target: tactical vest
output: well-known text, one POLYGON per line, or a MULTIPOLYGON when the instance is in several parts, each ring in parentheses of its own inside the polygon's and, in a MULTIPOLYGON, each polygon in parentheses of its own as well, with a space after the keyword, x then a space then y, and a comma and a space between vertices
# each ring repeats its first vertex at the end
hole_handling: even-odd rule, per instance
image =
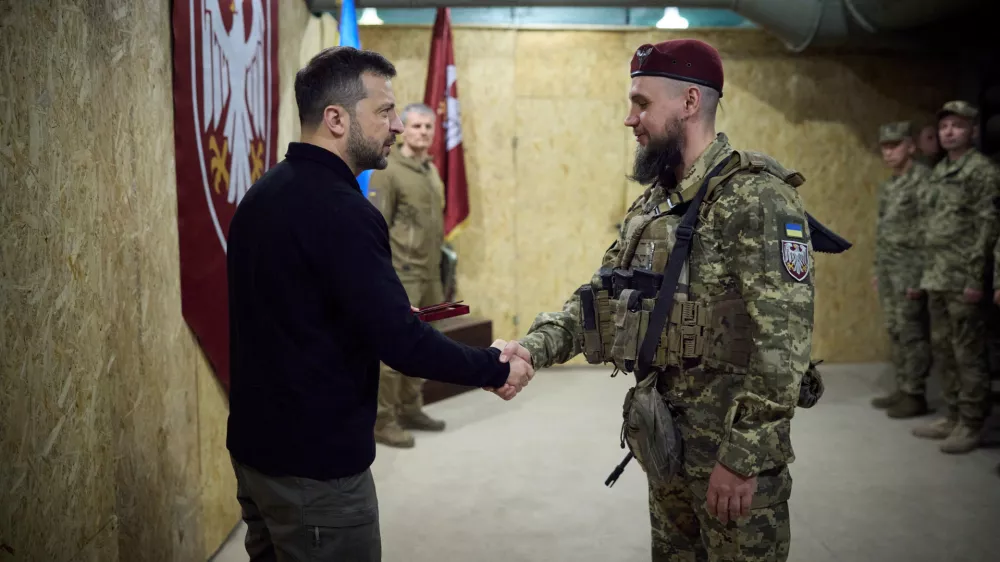
MULTIPOLYGON (((683 214, 669 212, 676 206, 691 199, 701 184, 697 184, 684 193, 671 193, 667 200, 655 207, 633 215, 623 226, 622 239, 624 243, 615 266, 599 270, 590 283, 579 288, 581 323, 583 327, 583 353, 589 364, 611 363, 625 372, 633 371, 663 277, 666 264, 676 240, 676 231, 683 214)), ((736 292, 693 301, 689 297, 689 262, 682 267, 671 313, 655 351, 652 366, 658 369, 673 367, 684 369, 703 363, 707 366, 748 366, 752 350, 752 324, 744 301, 736 292)), ((767 155, 748 151, 737 151, 739 158, 735 158, 710 182, 700 212, 702 216, 714 201, 713 191, 739 173, 767 173, 796 188, 804 182, 803 175, 783 167, 767 155)), ((643 197, 628 210, 631 214, 643 201, 643 197)))

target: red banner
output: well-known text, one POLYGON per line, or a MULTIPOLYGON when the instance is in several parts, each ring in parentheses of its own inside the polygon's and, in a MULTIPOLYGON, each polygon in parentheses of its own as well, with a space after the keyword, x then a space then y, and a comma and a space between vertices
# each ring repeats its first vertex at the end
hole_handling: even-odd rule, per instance
POLYGON ((229 225, 237 205, 254 182, 277 161, 278 99, 278 0, 175 0, 173 11, 174 62, 173 93, 182 308, 184 318, 194 332, 222 384, 229 389, 229 345, 226 264, 226 243, 229 225))
POLYGON ((438 120, 433 143, 429 151, 445 185, 444 229, 446 238, 452 238, 469 215, 469 206, 462 137, 457 87, 457 76, 454 58, 449 8, 438 8, 432 36, 424 103, 437 111, 438 120))

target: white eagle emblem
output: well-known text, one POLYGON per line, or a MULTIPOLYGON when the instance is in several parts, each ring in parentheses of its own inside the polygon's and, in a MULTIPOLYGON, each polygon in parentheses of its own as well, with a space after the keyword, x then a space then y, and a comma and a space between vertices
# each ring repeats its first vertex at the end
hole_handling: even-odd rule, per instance
MULTIPOLYGON (((261 0, 251 0, 252 11, 249 30, 245 30, 242 1, 227 2, 227 9, 233 11, 231 30, 227 31, 222 17, 220 0, 206 0, 202 20, 203 120, 200 133, 204 134, 224 123, 223 133, 232 161, 225 173, 228 177, 227 201, 238 205, 255 180, 251 171, 252 140, 268 138, 268 106, 266 76, 268 71, 264 43, 264 11, 261 0)), ((259 177, 259 170, 253 174, 259 177)))
POLYGON ((797 281, 803 281, 808 276, 809 270, 809 257, 807 245, 803 243, 784 240, 782 242, 782 259, 784 266, 790 275, 797 281))

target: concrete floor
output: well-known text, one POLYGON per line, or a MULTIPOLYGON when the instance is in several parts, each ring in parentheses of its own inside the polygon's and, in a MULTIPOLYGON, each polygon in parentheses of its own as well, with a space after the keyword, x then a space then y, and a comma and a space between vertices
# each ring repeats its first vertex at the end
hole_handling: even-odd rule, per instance
MULTIPOLYGON (((480 390, 428 406, 429 414, 447 421, 450 428, 442 434, 417 434, 417 448, 401 451, 380 446, 373 469, 379 493, 384 560, 409 562, 470 561, 482 562, 547 561, 636 562, 650 560, 646 488, 642 471, 633 463, 613 488, 604 487, 603 480, 624 455, 618 446, 622 398, 632 381, 630 377, 609 378, 608 370, 592 368, 544 370, 516 400, 506 403, 480 390)), ((940 454, 935 443, 912 438, 908 430, 928 419, 894 421, 869 406, 869 399, 884 387, 883 365, 822 365, 827 393, 815 408, 797 411, 792 437, 798 460, 790 467, 795 482, 791 502, 793 540, 789 560, 807 562, 849 561, 972 562, 1000 560, 1000 429, 994 416, 987 447, 961 457, 940 454)), ((244 562, 248 559, 242 544, 244 530, 240 526, 214 559, 218 562, 244 562)))

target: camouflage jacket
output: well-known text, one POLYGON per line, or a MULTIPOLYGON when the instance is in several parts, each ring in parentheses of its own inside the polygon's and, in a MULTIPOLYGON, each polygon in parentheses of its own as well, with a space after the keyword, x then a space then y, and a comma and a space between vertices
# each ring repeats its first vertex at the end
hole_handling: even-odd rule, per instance
POLYGON ((915 159, 909 169, 901 175, 889 179, 880 186, 875 254, 875 271, 880 275, 887 270, 898 276, 908 288, 918 288, 923 270, 923 237, 924 217, 927 212, 922 203, 926 201, 928 186, 927 179, 931 169, 915 159))
MULTIPOLYGON (((998 236, 994 244, 993 253, 993 289, 995 291, 1000 290, 1000 236, 998 236)), ((987 298, 993 298, 988 296, 987 296, 987 298)))
POLYGON ((372 173, 369 188, 369 199, 382 213, 388 225, 393 265, 399 277, 404 280, 423 280, 440 279, 441 248, 444 237, 443 225, 444 187, 436 168, 431 161, 420 161, 404 156, 401 151, 402 145, 397 145, 390 154, 388 168, 372 173))
POLYGON ((937 164, 930 175, 926 203, 928 210, 925 232, 926 262, 920 288, 938 291, 961 291, 966 288, 983 290, 986 277, 986 264, 997 234, 997 213, 996 200, 1000 192, 1000 172, 995 164, 976 150, 971 150, 957 160, 944 159, 937 164))
MULTIPOLYGON (((702 301, 732 293, 745 302, 753 343, 741 365, 704 362, 668 376, 664 396, 677 413, 685 447, 685 471, 695 478, 707 478, 717 461, 739 474, 750 475, 792 462, 794 458, 788 433, 798 397, 801 378, 809 366, 813 320, 812 250, 803 206, 796 189, 771 174, 740 171, 716 188, 711 197, 705 200, 691 245, 688 296, 691 301, 702 301), (798 281, 793 277, 783 255, 783 247, 790 239, 807 244, 808 252, 798 281)), ((734 152, 724 134, 719 134, 677 185, 669 191, 655 184, 630 207, 616 242, 605 252, 601 267, 639 267, 636 261, 650 258, 638 250, 628 264, 619 264, 619 255, 626 246, 630 222, 651 213, 673 193, 689 194, 683 198, 689 201, 710 169, 734 152)), ((564 303, 562 311, 539 314, 521 342, 531 353, 536 370, 567 361, 582 351, 582 329, 579 318, 580 302, 575 294, 564 303)), ((655 243, 672 247, 678 214, 668 214, 649 223, 646 229, 670 239, 655 243)))

